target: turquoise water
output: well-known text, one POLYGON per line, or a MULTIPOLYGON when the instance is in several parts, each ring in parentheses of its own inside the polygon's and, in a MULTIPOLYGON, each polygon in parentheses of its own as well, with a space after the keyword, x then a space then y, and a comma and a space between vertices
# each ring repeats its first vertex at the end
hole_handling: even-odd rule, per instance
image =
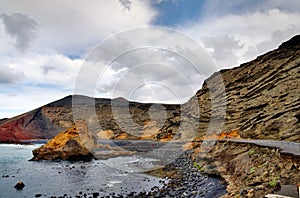
POLYGON ((142 159, 137 156, 123 157, 114 158, 107 160, 100 160, 89 162, 78 162, 74 163, 62 161, 60 162, 50 162, 46 161, 38 162, 27 161, 32 157, 32 150, 41 145, 18 145, 0 144, 0 197, 10 198, 19 197, 33 197, 37 194, 42 194, 42 197, 60 196, 66 194, 70 196, 79 195, 80 191, 87 194, 95 192, 99 192, 101 196, 107 195, 112 192, 124 194, 127 192, 134 191, 138 192, 144 190, 148 191, 154 186, 160 186, 159 182, 159 178, 149 176, 142 173, 135 172, 132 166, 138 161, 144 161, 145 165, 150 168, 155 160, 151 159, 142 159), (18 191, 14 189, 14 185, 20 180, 24 181, 25 185, 24 189, 18 191), (116 164, 122 167, 122 169, 113 168, 116 164))

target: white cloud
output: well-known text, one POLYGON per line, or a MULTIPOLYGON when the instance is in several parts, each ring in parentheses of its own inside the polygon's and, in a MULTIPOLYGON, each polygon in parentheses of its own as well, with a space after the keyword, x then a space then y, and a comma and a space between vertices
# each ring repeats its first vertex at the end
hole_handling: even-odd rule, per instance
POLYGON ((249 47, 244 56, 245 57, 254 57, 259 54, 262 54, 271 49, 277 48, 282 42, 287 40, 291 38, 291 36, 295 35, 300 33, 300 26, 292 24, 285 29, 280 29, 273 32, 271 34, 270 38, 267 40, 263 41, 259 43, 254 47, 249 47))
POLYGON ((130 11, 132 2, 129 0, 119 0, 119 1, 124 7, 126 9, 129 11, 130 11))
POLYGON ((13 0, 9 1, 1 2, 0 13, 0 34, 1 38, 0 53, 0 84, 3 90, 0 94, 0 117, 6 117, 4 112, 9 113, 6 115, 14 115, 27 111, 54 100, 73 93, 74 83, 78 70, 83 62, 80 58, 88 47, 93 46, 107 37, 115 33, 133 28, 149 25, 156 13, 150 6, 150 2, 135 1, 130 4, 130 10, 125 9, 122 3, 117 0, 107 1, 92 0, 88 2, 82 0, 78 1, 64 0, 57 2, 49 1, 29 0, 25 2, 20 0, 13 0))
POLYGON ((23 77, 23 73, 21 72, 19 72, 10 67, 9 67, 6 65, 2 65, 0 72, 0 84, 14 84, 21 80, 23 77))
POLYGON ((300 1, 298 0, 290 0, 287 2, 288 1, 278 0, 266 0, 268 1, 261 2, 261 7, 265 10, 272 8, 276 8, 282 10, 287 13, 299 13, 300 1))
POLYGON ((38 25, 33 19, 31 19, 27 16, 21 13, 14 13, 10 15, 6 14, 2 14, 0 15, 0 19, 2 19, 5 26, 5 30, 13 39, 14 37, 16 47, 22 51, 26 49, 30 46, 32 41, 36 38, 37 34, 36 30, 38 25))
POLYGON ((71 93, 71 90, 69 93, 64 90, 58 88, 46 87, 36 87, 31 85, 29 86, 8 86, 4 87, 0 85, 2 91, 0 93, 0 118, 6 118, 11 117, 29 111, 46 104, 62 98, 71 93))
POLYGON ((203 17, 204 21, 208 21, 213 18, 220 18, 224 16, 227 16, 232 14, 237 15, 249 14, 259 12, 266 12, 270 10, 277 9, 281 10, 286 13, 299 13, 300 1, 298 0, 289 0, 288 2, 283 0, 263 0, 265 1, 255 0, 250 1, 248 0, 235 0, 227 1, 225 4, 223 0, 207 0, 204 2, 203 11, 203 17))
POLYGON ((75 78, 79 68, 82 64, 82 60, 78 59, 73 60, 63 55, 59 54, 40 55, 38 54, 25 54, 27 55, 20 56, 16 59, 15 57, 7 58, 6 61, 1 61, 1 64, 7 65, 7 67, 1 66, 2 72, 1 74, 11 74, 10 77, 19 77, 22 73, 22 78, 21 80, 18 78, 21 84, 44 85, 59 86, 63 89, 71 89, 73 86, 75 78), (12 75, 12 71, 16 74, 12 75))
POLYGON ((82 0, 80 1, 63 0, 55 3, 49 0, 44 1, 34 0, 23 1, 17 0, 12 0, 1 3, 0 13, 8 14, 11 13, 22 13, 39 24, 38 30, 39 34, 34 47, 40 50, 54 50, 58 52, 70 54, 81 52, 85 48, 95 44, 111 34, 137 27, 149 25, 156 12, 150 7, 149 3, 141 1, 134 1, 130 7, 130 11, 126 10, 118 0, 107 1, 91 0, 88 2, 82 0))
POLYGON ((238 64, 237 62, 238 58, 234 53, 237 50, 241 49, 242 47, 239 40, 238 42, 234 37, 226 35, 221 35, 219 36, 213 36, 211 37, 207 36, 203 36, 202 39, 203 43, 206 48, 210 48, 214 51, 212 51, 212 55, 214 58, 217 65, 222 66, 230 66, 238 64))
MULTIPOLYGON (((300 12, 288 12, 289 6, 285 9, 281 8, 282 10, 275 8, 267 9, 267 4, 264 4, 263 9, 257 9, 253 12, 247 12, 235 14, 230 14, 226 13, 226 6, 223 8, 215 7, 224 10, 223 15, 210 17, 207 15, 204 22, 203 20, 192 23, 180 28, 181 30, 205 45, 207 45, 207 50, 216 61, 218 67, 223 68, 232 67, 253 59, 257 56, 277 48, 280 43, 287 40, 300 32, 300 12), (225 42, 226 38, 231 38, 232 42, 225 42), (208 45, 207 41, 208 37, 210 44, 208 45), (209 50, 212 46, 215 50, 209 50), (225 53, 215 53, 217 52, 227 52, 225 53), (218 41, 223 40, 225 43, 218 41), (231 60, 228 60, 229 56, 231 60), (232 65, 227 65, 231 63, 232 65)), ((218 13, 218 10, 214 11, 218 13)))
POLYGON ((17 59, 12 57, 5 60, 0 60, 1 67, 0 74, 0 117, 10 117, 36 108, 71 94, 73 94, 74 81, 79 68, 81 67, 82 60, 78 59, 73 60, 60 54, 43 55, 35 54, 27 54, 19 57, 17 59), (45 74, 45 68, 49 67, 50 68, 45 74))
POLYGON ((147 98, 147 102, 153 101, 170 102, 177 103, 179 99, 181 103, 188 100, 200 87, 204 79, 217 70, 208 56, 202 48, 193 40, 178 32, 165 28, 156 28, 150 27, 146 28, 136 29, 119 34, 105 41, 95 48, 89 55, 85 64, 82 68, 77 79, 76 90, 78 94, 84 93, 89 95, 110 94, 111 97, 123 97, 137 101, 142 101, 147 98), (149 91, 153 84, 161 87, 154 91, 149 91), (148 95, 143 97, 143 94, 148 91, 148 95), (171 89, 176 93, 170 95, 171 89), (85 76, 89 76, 88 80, 85 76))
POLYGON ((14 53, 15 48, 13 43, 13 39, 7 34, 5 30, 5 26, 2 22, 2 20, 0 20, 0 36, 1 40, 0 51, 0 57, 3 61, 3 58, 12 54, 13 53, 14 53))

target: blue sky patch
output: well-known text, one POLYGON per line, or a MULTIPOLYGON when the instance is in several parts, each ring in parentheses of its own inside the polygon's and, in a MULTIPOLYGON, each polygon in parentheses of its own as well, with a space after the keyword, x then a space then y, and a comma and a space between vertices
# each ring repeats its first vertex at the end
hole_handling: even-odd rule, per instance
POLYGON ((153 7, 158 10, 159 15, 158 16, 153 23, 154 25, 171 27, 175 27, 190 21, 196 20, 201 17, 202 11, 203 6, 205 1, 203 0, 167 0, 161 2, 157 4, 153 3, 153 7))

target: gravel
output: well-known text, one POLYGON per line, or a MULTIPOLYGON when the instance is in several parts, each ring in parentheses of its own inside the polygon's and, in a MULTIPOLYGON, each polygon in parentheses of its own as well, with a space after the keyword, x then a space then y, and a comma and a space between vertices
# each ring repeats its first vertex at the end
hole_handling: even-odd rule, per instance
POLYGON ((164 182, 164 186, 161 188, 154 187, 152 191, 148 192, 143 192, 136 194, 132 195, 132 194, 126 196, 135 198, 140 197, 186 197, 196 198, 198 197, 207 198, 218 197, 222 195, 226 194, 226 186, 221 178, 214 177, 208 176, 202 173, 196 168, 195 168, 192 160, 191 159, 191 152, 185 152, 172 163, 166 166, 164 169, 175 170, 179 176, 174 178, 170 178, 168 182, 164 182))

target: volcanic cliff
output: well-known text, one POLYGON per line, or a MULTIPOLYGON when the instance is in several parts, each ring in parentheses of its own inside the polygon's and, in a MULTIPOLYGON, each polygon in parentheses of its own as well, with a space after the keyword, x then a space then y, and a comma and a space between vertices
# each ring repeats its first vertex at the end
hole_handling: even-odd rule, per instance
POLYGON ((207 79, 200 90, 186 103, 182 105, 148 104, 129 102, 123 98, 111 99, 99 99, 76 95, 67 97, 13 118, 0 121, 0 142, 15 142, 28 139, 50 139, 60 132, 74 126, 74 111, 88 122, 89 130, 101 137, 120 139, 154 139, 163 140, 176 139, 197 132, 196 136, 200 137, 206 134, 238 130, 243 138, 262 139, 271 139, 291 141, 300 141, 300 135, 300 49, 300 35, 297 35, 274 50, 258 57, 254 60, 232 69, 222 70, 207 79), (90 108, 94 109, 95 114, 88 114, 90 108), (161 112, 167 112, 162 117, 161 112))
MULTIPOLYGON (((190 101, 182 105, 181 110, 186 115, 184 116, 191 124, 186 126, 192 126, 196 119, 198 126, 197 136, 211 135, 216 133, 227 132, 238 130, 242 138, 282 140, 287 141, 300 141, 300 39, 300 35, 298 35, 280 45, 278 49, 272 51, 258 57, 254 60, 232 69, 221 70, 207 79, 202 87, 190 101), (199 102, 196 105, 195 100, 199 102), (199 111, 197 106, 199 104, 199 111)), ((168 121, 174 125, 179 125, 182 120, 179 114, 168 121)), ((163 128, 158 136, 163 136, 168 129, 163 128)), ((192 132, 189 127, 180 130, 190 133, 192 132)))

